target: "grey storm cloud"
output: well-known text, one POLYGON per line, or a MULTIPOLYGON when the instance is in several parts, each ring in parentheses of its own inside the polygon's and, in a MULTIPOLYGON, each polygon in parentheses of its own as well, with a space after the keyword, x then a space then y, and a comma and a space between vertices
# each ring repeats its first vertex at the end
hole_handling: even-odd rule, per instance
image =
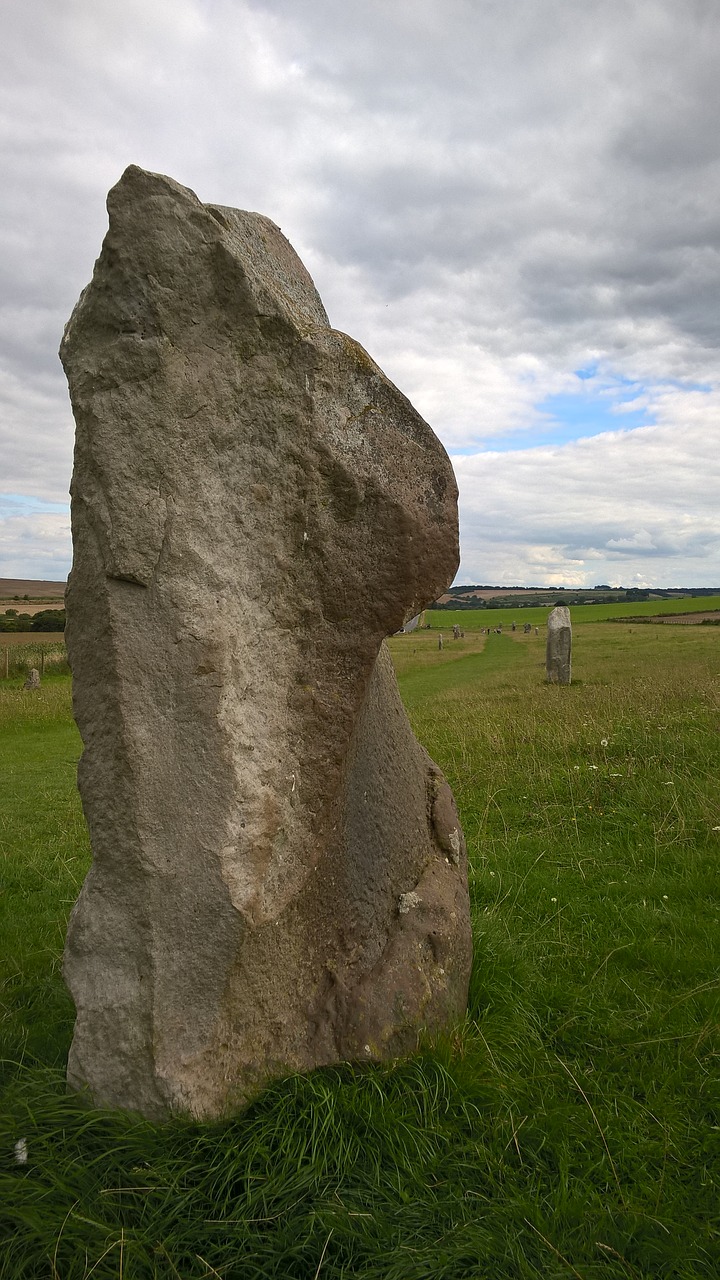
MULTIPOLYGON (((356 336, 406 392, 457 457, 464 563, 482 579, 523 581, 565 570, 593 581, 599 556, 639 575, 651 560, 659 574, 720 578, 705 445, 718 439, 718 287, 720 283, 720 10, 715 0, 572 0, 364 0, 345 6, 329 0, 73 0, 26 0, 6 13, 0 57, 0 150, 5 178, 0 196, 0 449, 4 493, 63 505, 71 467, 72 421, 56 352, 64 323, 89 276, 105 229, 104 195, 129 162, 171 174, 208 200, 262 210, 280 224, 312 271, 333 323, 356 336), (614 433, 597 434, 582 468, 571 442, 554 450, 552 487, 569 512, 559 521, 514 519, 510 539, 504 512, 545 511, 550 480, 543 448, 486 455, 485 442, 547 425, 541 406, 546 397, 579 392, 575 370, 589 367, 601 378, 640 382, 649 434, 617 446, 614 433), (620 500, 608 468, 633 456, 645 487, 620 500), (671 440, 687 511, 680 516, 666 476, 671 440), (488 477, 481 503, 476 500, 474 468, 488 477)), ((0 506, 0 575, 68 561, 67 522, 59 510, 18 509, 0 506)))

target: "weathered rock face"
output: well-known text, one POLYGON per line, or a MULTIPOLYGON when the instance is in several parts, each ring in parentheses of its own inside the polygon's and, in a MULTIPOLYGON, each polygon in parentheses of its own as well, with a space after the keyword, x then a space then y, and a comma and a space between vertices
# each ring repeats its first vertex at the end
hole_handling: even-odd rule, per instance
POLYGON ((546 674, 549 682, 567 685, 571 684, 571 659, 572 633, 569 609, 565 606, 558 606, 553 609, 548 617, 546 651, 546 674))
POLYGON ((64 971, 78 1011, 68 1073, 73 1087, 88 1087, 95 1101, 161 1117, 173 1110, 213 1117, 242 1101, 270 1074, 342 1060, 384 1058, 413 1049, 419 1028, 444 1026, 465 1009, 471 950, 464 843, 450 789, 410 730, 382 641, 446 588, 457 565, 456 487, 447 456, 428 426, 355 341, 331 329, 312 281, 278 228, 261 215, 201 204, 193 193, 166 178, 132 167, 108 196, 110 227, 91 282, 76 306, 61 347, 78 428, 72 489, 74 561, 67 597, 67 641, 74 678, 75 713, 84 743, 79 779, 94 859, 69 926, 64 971))

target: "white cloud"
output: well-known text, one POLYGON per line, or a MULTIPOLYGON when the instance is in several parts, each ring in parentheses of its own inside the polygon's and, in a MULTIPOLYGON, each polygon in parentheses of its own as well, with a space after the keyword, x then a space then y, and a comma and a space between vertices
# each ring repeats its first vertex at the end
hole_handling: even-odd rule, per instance
POLYGON ((702 394, 664 391, 659 395, 664 424, 604 434, 565 445, 454 458, 460 489, 462 562, 459 581, 586 585, 607 581, 627 583, 638 577, 651 579, 658 586, 715 584, 720 581, 720 530, 716 500, 720 487, 720 453, 717 434, 707 433, 707 421, 720 412, 720 393, 705 394, 704 415, 696 402, 702 394), (696 421, 684 416, 688 400, 695 403, 696 421))
POLYGON ((17 375, 0 369, 0 456, 5 461, 3 491, 54 502, 67 501, 73 434, 72 419, 68 397, 61 369, 48 374, 40 366, 33 376, 24 379, 17 375))
POLYGON ((70 521, 67 513, 52 512, 36 510, 29 514, 23 513, 0 515, 0 563, 2 567, 2 577, 13 578, 31 578, 53 581, 63 581, 67 575, 70 556, 70 521))

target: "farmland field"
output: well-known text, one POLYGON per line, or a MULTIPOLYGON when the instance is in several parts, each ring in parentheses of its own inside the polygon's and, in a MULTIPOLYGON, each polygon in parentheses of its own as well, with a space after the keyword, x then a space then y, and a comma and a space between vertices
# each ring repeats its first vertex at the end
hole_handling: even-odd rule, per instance
POLYGON ((38 600, 27 601, 23 600, 8 600, 0 601, 0 614, 5 614, 10 608, 18 613, 33 616, 37 613, 50 609, 64 609, 64 598, 58 598, 44 597, 38 600))
POLYGON ((33 601, 42 600, 62 603, 66 588, 66 580, 59 580, 13 579, 0 577, 0 609, 10 606, 23 608, 29 599, 33 601))
MULTIPOLYGON (((639 602, 579 605, 572 605, 570 609, 573 626, 619 618, 651 618, 657 615, 675 615, 697 612, 705 613, 720 610, 720 595, 639 602)), ((510 626, 513 621, 520 626, 527 622, 534 626, 544 624, 553 604, 545 606, 518 608, 503 607, 490 609, 426 610, 426 621, 435 629, 452 629, 453 624, 458 624, 466 630, 503 626, 510 626)))
POLYGON ((442 1041, 423 1044, 413 1059, 388 1065, 338 1067, 276 1081, 243 1113, 213 1126, 177 1120, 163 1127, 90 1108, 64 1092, 63 1070, 73 1013, 58 970, 65 921, 88 864, 87 840, 73 780, 80 739, 70 717, 70 677, 53 674, 38 693, 23 693, 20 676, 0 683, 0 843, 4 872, 2 947, 4 1093, 0 1128, 0 1280, 266 1280, 541 1280, 716 1280, 720 1272, 720 890, 720 629, 584 619, 574 607, 573 685, 564 689, 544 683, 544 632, 521 633, 534 609, 513 614, 520 631, 480 635, 503 620, 503 610, 457 613, 465 638, 452 640, 452 615, 442 610, 430 629, 389 641, 406 706, 416 731, 448 776, 457 797, 470 852, 475 958, 468 1017, 442 1041))

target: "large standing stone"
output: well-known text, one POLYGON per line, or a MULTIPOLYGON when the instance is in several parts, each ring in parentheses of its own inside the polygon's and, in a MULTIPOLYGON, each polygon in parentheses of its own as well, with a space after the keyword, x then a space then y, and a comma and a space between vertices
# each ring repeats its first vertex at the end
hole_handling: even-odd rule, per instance
POLYGON ((84 743, 79 779, 94 861, 70 921, 64 969, 78 1012, 67 1076, 74 1087, 88 1086, 95 1101, 160 1117, 174 1110, 214 1117, 243 1100, 271 1074, 346 1059, 386 1058, 414 1049, 420 1027, 439 1028, 463 1013, 472 951, 464 844, 450 788, 411 732, 382 640, 444 591, 458 566, 456 488, 448 458, 429 427, 356 342, 331 329, 311 279, 276 225, 259 215, 207 204, 172 180, 131 167, 108 197, 110 225, 95 271, 68 324, 61 350, 77 422, 73 499, 74 562, 67 597, 67 641, 74 679, 74 707, 84 743))
POLYGON ((569 609, 565 606, 557 606, 549 614, 547 626, 546 657, 546 673, 548 682, 566 685, 571 684, 571 662, 572 630, 569 609))

